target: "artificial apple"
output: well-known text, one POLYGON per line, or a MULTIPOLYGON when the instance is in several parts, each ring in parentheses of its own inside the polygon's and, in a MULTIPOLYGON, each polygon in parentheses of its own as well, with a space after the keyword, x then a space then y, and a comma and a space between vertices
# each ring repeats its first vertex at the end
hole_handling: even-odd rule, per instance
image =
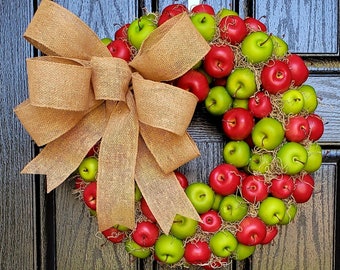
POLYGON ((156 222, 156 220, 153 214, 147 204, 146 200, 143 197, 140 201, 140 207, 143 215, 149 219, 150 221, 155 222, 156 222))
POLYGON ((225 196, 221 202, 219 212, 220 215, 223 219, 224 220, 228 222, 236 222, 241 220, 245 217, 248 212, 248 205, 246 201, 241 197, 237 195, 233 194, 230 195, 226 196, 225 196))
POLYGON ((138 258, 143 259, 144 259, 150 256, 151 254, 151 249, 146 247, 143 247, 139 245, 134 241, 131 239, 127 239, 127 240, 125 243, 125 250, 130 254, 138 258))
POLYGON ((248 137, 251 133, 254 125, 254 120, 253 116, 249 110, 242 108, 233 108, 229 110, 223 115, 222 122, 222 128, 226 136, 227 136, 232 140, 243 140, 248 137))
POLYGON ((251 154, 251 151, 249 146, 245 141, 241 140, 242 141, 230 141, 224 146, 223 151, 223 157, 225 162, 229 164, 231 164, 238 168, 244 167, 248 165, 251 154))
POLYGON ((286 206, 283 200, 280 199, 275 197, 268 197, 262 201, 258 210, 258 217, 267 225, 271 225, 269 226, 275 225, 282 221, 283 218, 286 212, 286 206))
POLYGON ((287 54, 288 50, 288 44, 281 38, 277 36, 273 35, 271 35, 271 38, 273 42, 274 47, 273 48, 273 55, 279 58, 281 58, 285 56, 287 54))
POLYGON ((235 260, 240 261, 245 259, 249 257, 254 253, 256 249, 256 245, 251 246, 238 243, 237 247, 236 248, 233 253, 235 260))
POLYGON ((233 69, 234 67, 234 53, 230 46, 226 44, 222 45, 211 45, 209 52, 206 55, 203 62, 203 66, 205 71, 211 76, 215 78, 223 78, 229 75, 233 69))
POLYGON ((111 38, 104 37, 106 38, 101 38, 102 43, 106 46, 113 41, 112 40, 111 38))
POLYGON ((267 117, 269 116, 273 109, 273 108, 270 97, 265 92, 259 91, 260 92, 256 92, 253 96, 249 98, 248 103, 248 108, 254 116, 254 117, 258 118, 262 118, 267 117))
POLYGON ((215 12, 213 7, 212 6, 205 3, 200 3, 202 4, 198 4, 194 6, 191 10, 192 13, 196 13, 203 12, 207 13, 213 16, 215 15, 215 12))
POLYGON ((297 205, 294 203, 288 203, 290 204, 286 205, 286 210, 285 214, 283 218, 279 223, 281 225, 286 225, 293 221, 297 213, 297 205))
POLYGON ((214 16, 208 13, 204 12, 198 12, 200 13, 195 13, 190 17, 193 24, 198 31, 203 37, 207 42, 208 42, 212 41, 215 35, 216 23, 214 16))
POLYGON ((304 103, 302 110, 310 114, 311 113, 313 113, 316 109, 318 105, 318 98, 315 90, 312 86, 304 84, 297 89, 302 93, 303 97, 304 103))
POLYGON ((96 210, 96 206, 97 190, 97 182, 95 181, 90 183, 85 187, 85 188, 83 192, 83 200, 88 207, 93 210, 96 210))
POLYGON ((215 86, 210 89, 210 90, 205 100, 205 106, 208 111, 213 115, 223 115, 231 106, 233 102, 233 100, 227 91, 225 87, 221 86, 215 86))
POLYGON ((238 13, 237 12, 230 9, 225 8, 221 8, 217 13, 218 14, 216 14, 219 19, 221 19, 227 16, 234 15, 234 16, 238 16, 238 13))
POLYGON ((253 153, 250 158, 249 162, 248 167, 251 172, 256 173, 265 174, 270 168, 270 166, 273 160, 273 157, 271 153, 253 153))
POLYGON ((141 200, 142 198, 142 194, 137 184, 135 184, 135 200, 136 202, 141 200))
POLYGON ((124 240, 125 236, 125 233, 121 231, 116 228, 112 227, 109 228, 101 232, 105 237, 108 240, 114 243, 120 243, 124 240))
POLYGON ((200 215, 202 222, 199 222, 199 225, 203 232, 204 231, 210 233, 212 233, 217 232, 220 228, 222 224, 222 220, 220 215, 216 211, 211 209, 211 210, 208 211, 200 215))
POLYGON ((187 188, 188 184, 188 180, 186 176, 182 173, 178 171, 176 171, 174 172, 176 177, 180 184, 183 189, 187 188))
POLYGON ((231 194, 233 194, 237 189, 239 185, 241 180, 241 176, 238 169, 233 165, 224 163, 218 165, 210 172, 209 177, 209 184, 212 189, 218 194, 225 196, 231 194))
POLYGON ((294 180, 293 179, 290 175, 284 174, 280 174, 273 178, 271 181, 270 189, 269 190, 272 195, 277 198, 284 199, 290 197, 293 192, 295 188, 294 180))
POLYGON ((163 9, 163 10, 158 20, 158 26, 162 25, 165 22, 171 18, 177 15, 186 12, 184 13, 188 13, 188 10, 186 6, 182 4, 172 4, 167 6, 163 9))
POLYGON ((320 139, 324 132, 324 124, 322 119, 319 115, 315 114, 309 114, 306 118, 309 124, 310 129, 310 133, 308 137, 308 139, 312 141, 316 141, 320 139))
POLYGON ((247 216, 240 222, 238 226, 238 230, 236 233, 236 237, 239 243, 250 246, 253 246, 261 243, 265 237, 266 235, 266 226, 262 220, 260 218, 256 217, 247 216))
POLYGON ((188 91, 191 92, 197 96, 199 102, 203 102, 208 95, 209 91, 210 90, 208 81, 205 75, 200 72, 196 70, 191 69, 183 75, 176 80, 175 85, 176 86, 183 89, 188 91))
POLYGON ((265 237, 260 244, 262 244, 263 245, 268 244, 273 241, 273 240, 276 236, 278 233, 278 225, 273 225, 271 226, 266 226, 266 235, 265 237))
POLYGON ((291 84, 292 78, 291 73, 288 66, 285 62, 278 60, 270 60, 263 68, 261 72, 261 77, 262 87, 271 94, 277 94, 282 93, 288 90, 291 84))
POLYGON ((229 93, 233 98, 246 99, 253 95, 255 93, 256 89, 255 75, 253 71, 249 68, 245 67, 247 68, 238 68, 234 69, 232 73, 228 76, 227 81, 226 88, 229 93))
POLYGON ((273 48, 273 43, 270 37, 267 33, 260 31, 256 31, 258 32, 253 32, 249 34, 246 36, 241 44, 241 50, 243 54, 250 63, 255 64, 263 62, 265 62, 272 56, 273 48))
POLYGON ((115 31, 114 38, 115 40, 119 39, 127 41, 128 39, 127 31, 129 26, 130 26, 130 23, 125 23, 127 24, 122 25, 119 29, 115 31))
POLYGON ((309 71, 305 63, 301 57, 296 54, 291 54, 287 56, 287 63, 292 75, 292 82, 294 86, 299 86, 303 84, 307 79, 309 75, 309 71))
POLYGON ((223 230, 216 233, 210 238, 209 245, 211 250, 213 254, 219 257, 225 257, 223 258, 230 256, 232 253, 236 248, 238 243, 235 237, 230 231, 226 230, 223 230))
POLYGON ((248 175, 241 183, 241 191, 242 197, 251 203, 255 203, 261 201, 262 201, 268 197, 269 189, 269 187, 267 183, 266 183, 263 175, 248 175))
POLYGON ((211 251, 208 242, 200 240, 196 240, 191 242, 186 243, 185 247, 184 258, 189 264, 196 265, 200 265, 204 264, 208 262, 211 256, 211 251))
POLYGON ((235 108, 241 108, 248 109, 248 99, 242 99, 237 98, 233 99, 232 107, 235 108))
POLYGON ((300 115, 294 115, 296 116, 289 117, 285 127, 285 136, 288 141, 297 142, 301 142, 307 138, 310 133, 310 129, 309 124, 307 120, 304 116, 300 115))
POLYGON ((177 214, 174 219, 172 226, 171 225, 170 233, 179 239, 185 239, 185 238, 193 236, 196 232, 198 221, 192 219, 181 215, 177 214))
POLYGON ((304 146, 298 143, 294 142, 288 142, 283 144, 277 153, 277 157, 280 162, 281 169, 283 173, 290 175, 294 175, 297 174, 302 171, 306 163, 308 158, 308 154, 307 151, 304 146))
POLYGON ((226 16, 221 19, 218 25, 220 36, 221 39, 226 41, 233 45, 235 45, 241 43, 248 33, 246 25, 243 19, 238 16, 234 15, 228 15, 230 16, 226 16))
POLYGON ((214 192, 210 186, 204 183, 198 182, 194 182, 196 183, 192 183, 186 188, 185 192, 188 198, 191 202, 199 214, 201 214, 210 210, 214 202, 214 196, 215 196, 214 192))
POLYGON ((78 172, 80 176, 84 181, 89 182, 95 181, 96 179, 98 168, 98 159, 95 157, 87 157, 83 159, 78 168, 78 172))
POLYGON ((286 114, 299 114, 303 108, 304 106, 304 98, 302 94, 299 90, 295 89, 290 89, 282 94, 281 100, 282 102, 282 111, 286 114))
POLYGON ((214 203, 213 204, 211 209, 217 211, 219 210, 220 202, 222 201, 223 197, 221 194, 215 193, 214 203))
POLYGON ((258 19, 251 17, 246 17, 244 20, 245 23, 248 30, 248 33, 253 32, 259 31, 266 32, 267 30, 267 28, 265 24, 264 24, 258 19))
POLYGON ((154 245, 158 237, 159 233, 159 229, 155 223, 148 221, 140 221, 142 222, 137 222, 136 228, 133 230, 131 236, 134 241, 139 245, 143 247, 150 247, 154 245))
POLYGON ((165 263, 168 264, 172 264, 176 263, 181 260, 181 259, 184 255, 185 249, 182 240, 179 239, 171 235, 167 235, 163 234, 161 235, 160 235, 156 242, 154 247, 155 253, 155 254, 160 261, 165 263))
POLYGON ((130 47, 127 42, 124 41, 120 39, 116 39, 118 40, 114 40, 107 45, 107 47, 113 57, 121 58, 122 59, 128 62, 131 60, 131 52, 130 47))
POLYGON ((133 46, 138 50, 139 50, 143 42, 150 34, 152 32, 156 29, 157 25, 153 22, 147 18, 143 17, 140 17, 131 22, 131 23, 127 30, 128 38, 129 43, 133 46))
POLYGON ((252 131, 252 140, 255 145, 260 148, 268 150, 272 150, 274 149, 281 144, 284 138, 285 131, 280 121, 270 117, 266 117, 261 119, 255 124, 255 125, 252 131))
POLYGON ((311 197, 313 193, 314 189, 315 182, 313 177, 309 174, 304 174, 299 177, 300 178, 295 179, 295 188, 292 194, 292 196, 294 199, 296 203, 304 203, 308 201, 311 197))
POLYGON ((303 170, 308 173, 312 173, 316 171, 321 167, 322 161, 322 149, 320 145, 314 142, 307 145, 306 148, 308 156, 307 161, 304 166, 303 170))

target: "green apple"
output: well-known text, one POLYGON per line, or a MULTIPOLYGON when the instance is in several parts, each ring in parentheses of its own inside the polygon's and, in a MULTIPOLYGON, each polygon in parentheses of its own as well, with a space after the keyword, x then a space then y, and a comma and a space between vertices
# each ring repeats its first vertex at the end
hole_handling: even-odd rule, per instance
POLYGON ((188 198, 191 202, 194 207, 199 214, 206 212, 211 209, 214 202, 215 194, 214 192, 208 184, 203 183, 199 182, 194 182, 196 183, 191 183, 185 190, 185 192, 188 198))
POLYGON ((281 122, 273 118, 267 117, 260 119, 255 125, 252 131, 252 138, 253 142, 257 147, 268 150, 272 150, 276 148, 276 147, 280 145, 284 138, 285 132, 281 122))
POLYGON ((215 193, 215 196, 213 204, 211 208, 212 209, 216 211, 218 211, 220 207, 220 204, 222 200, 224 197, 222 195, 215 193))
POLYGON ((250 171, 254 173, 254 172, 264 174, 268 171, 273 160, 273 158, 272 154, 268 153, 253 153, 251 156, 248 166, 250 171))
POLYGON ((235 108, 243 108, 248 110, 248 104, 249 100, 248 102, 249 99, 240 99, 236 98, 233 100, 232 107, 235 108))
POLYGON ((181 259, 184 255, 185 248, 184 247, 182 240, 179 239, 171 235, 167 235, 163 234, 159 236, 159 237, 156 241, 155 245, 154 246, 155 253, 157 257, 160 261, 168 264, 172 264, 176 263, 181 260, 181 259))
POLYGON ((205 106, 208 111, 213 115, 222 115, 231 107, 233 100, 227 91, 225 87, 221 86, 215 86, 210 89, 208 95, 205 100, 205 106))
POLYGON ((313 113, 316 109, 318 105, 318 101, 317 94, 315 90, 312 86, 308 85, 303 85, 297 89, 303 95, 304 103, 302 110, 308 113, 313 113))
POLYGON ((272 40, 268 34, 264 32, 260 31, 256 31, 258 32, 253 32, 249 34, 246 36, 241 44, 241 50, 244 56, 246 57, 247 61, 254 64, 264 62, 268 60, 272 55, 273 49, 273 44, 272 40))
POLYGON ((285 214, 283 218, 279 223, 281 225, 286 225, 293 221, 297 213, 297 204, 293 203, 286 205, 286 210, 285 214))
POLYGON ((273 225, 277 224, 282 221, 283 218, 286 212, 286 206, 283 200, 280 199, 275 197, 267 197, 267 198, 263 200, 260 204, 260 206, 258 212, 258 217, 267 225, 273 225))
POLYGON ((303 170, 307 172, 308 173, 312 173, 316 171, 321 167, 322 161, 322 149, 320 145, 314 142, 306 146, 307 153, 308 157, 304 167, 303 170))
POLYGON ((95 157, 91 157, 84 158, 82 162, 80 164, 78 168, 78 172, 80 176, 84 181, 89 182, 95 181, 96 179, 97 174, 98 170, 98 159, 95 157))
POLYGON ((106 46, 113 41, 112 40, 112 39, 106 37, 101 39, 102 43, 106 46))
POLYGON ((271 37, 273 44, 273 55, 280 58, 280 57, 284 57, 287 54, 288 50, 288 44, 281 38, 277 36, 273 35, 271 35, 271 37))
POLYGON ((134 241, 132 239, 128 239, 125 243, 125 248, 128 253, 138 258, 144 259, 150 256, 151 254, 151 249, 149 248, 143 247, 139 245, 134 241))
POLYGON ((251 154, 251 151, 249 145, 245 141, 241 140, 239 141, 230 141, 224 146, 223 153, 223 157, 225 162, 233 165, 238 168, 244 167, 248 165, 251 154))
POLYGON ((129 228, 123 225, 117 224, 113 226, 115 228, 119 230, 120 231, 126 231, 131 230, 129 228))
POLYGON ((195 27, 202 36, 208 42, 212 41, 215 35, 216 27, 216 22, 214 16, 211 15, 205 12, 197 12, 199 13, 195 13, 191 16, 191 20, 195 27))
POLYGON ((135 201, 137 202, 141 200, 142 196, 142 194, 137 184, 135 184, 135 201))
POLYGON ((219 211, 220 216, 226 221, 229 222, 236 222, 241 220, 245 217, 248 212, 248 205, 246 201, 241 197, 233 194, 226 196, 223 199, 220 204, 219 211))
POLYGON ((211 250, 213 254, 219 257, 227 257, 231 255, 234 251, 236 248, 238 244, 238 242, 235 236, 230 232, 226 230, 223 230, 216 233, 210 238, 209 245, 211 250))
POLYGON ((235 260, 240 261, 245 259, 252 255, 255 251, 256 247, 256 245, 251 245, 253 246, 246 245, 239 243, 238 244, 236 248, 233 253, 235 260))
POLYGON ((224 17, 232 15, 236 16, 240 15, 237 12, 230 9, 225 8, 221 8, 217 13, 217 17, 220 19, 224 18, 224 17))
POLYGON ((137 49, 141 49, 140 48, 144 40, 149 36, 151 32, 155 30, 157 26, 154 22, 149 19, 145 17, 140 17, 131 22, 130 26, 129 26, 127 31, 128 39, 129 43, 137 49))
POLYGON ((172 226, 171 225, 170 233, 176 237, 183 240, 184 239, 188 237, 193 236, 196 232, 196 230, 198 225, 198 221, 192 219, 181 215, 177 214, 174 219, 172 226))
POLYGON ((303 95, 299 90, 295 89, 289 89, 289 90, 283 93, 281 98, 282 104, 282 111, 286 114, 296 114, 300 113, 304 106, 304 99, 303 95))
POLYGON ((298 143, 294 142, 288 142, 284 144, 283 144, 281 148, 278 150, 277 155, 278 160, 279 158, 281 168, 283 172, 289 175, 293 175, 297 174, 302 171, 306 163, 308 158, 308 154, 307 151, 304 146, 298 143))
POLYGON ((246 99, 253 95, 255 93, 256 89, 255 75, 253 71, 249 68, 236 68, 228 77, 227 79, 226 88, 230 95, 234 98, 242 99, 246 99))

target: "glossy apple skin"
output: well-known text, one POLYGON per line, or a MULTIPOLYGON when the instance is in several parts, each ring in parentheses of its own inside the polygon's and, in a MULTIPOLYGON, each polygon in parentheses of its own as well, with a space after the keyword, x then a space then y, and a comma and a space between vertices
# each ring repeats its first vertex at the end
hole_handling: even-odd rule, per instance
POLYGON ((173 264, 179 261, 184 255, 185 249, 182 241, 171 235, 167 235, 163 234, 161 235, 160 235, 156 242, 154 247, 156 256, 160 261, 165 263, 168 264, 173 264))
POLYGON ((256 31, 258 32, 253 32, 247 35, 242 42, 241 46, 241 50, 243 54, 246 58, 248 62, 255 64, 259 63, 263 63, 267 61, 272 55, 273 49, 273 43, 268 34, 264 32, 260 31, 256 31))
POLYGON ((203 62, 203 66, 205 71, 211 76, 218 79, 223 78, 229 75, 233 69, 234 67, 234 53, 230 46, 226 45, 216 46, 218 45, 211 45, 211 47, 209 51, 206 55, 203 62))
POLYGON ((84 181, 89 182, 95 181, 96 179, 98 168, 98 160, 96 157, 92 156, 91 157, 87 157, 83 159, 78 168, 78 172, 80 176, 84 181))
POLYGON ((199 214, 205 213, 206 212, 211 209, 212 206, 214 202, 215 194, 211 187, 207 184, 199 182, 195 182, 191 184, 186 188, 185 192, 188 198, 191 202, 199 214))
POLYGON ((265 237, 261 242, 260 244, 265 245, 271 243, 276 236, 277 236, 278 232, 278 226, 274 225, 272 226, 266 226, 266 233, 265 237))
POLYGON ((193 242, 188 242, 185 247, 184 257, 187 262, 193 265, 197 265, 207 263, 209 260, 211 256, 211 251, 209 247, 209 244, 205 241, 198 240, 193 242))
POLYGON ((260 206, 258 210, 258 217, 267 225, 272 226, 278 224, 283 218, 286 212, 286 206, 284 201, 278 198, 274 197, 268 197, 260 203, 260 206))
POLYGON ((256 118, 263 118, 269 116, 273 109, 270 97, 268 95, 261 91, 262 92, 256 92, 253 96, 249 98, 248 103, 248 107, 249 109, 256 118))
POLYGON ((209 177, 209 184, 214 191, 218 194, 225 196, 231 194, 233 194, 237 189, 240 184, 241 180, 241 176, 238 169, 233 165, 224 163, 218 165, 210 172, 209 177))
POLYGON ((128 40, 127 30, 130 25, 130 23, 127 23, 122 26, 117 30, 116 31, 114 37, 116 40, 119 39, 126 41, 128 40))
POLYGON ((200 215, 202 222, 199 222, 199 225, 202 230, 209 233, 217 232, 220 228, 222 224, 222 220, 219 214, 214 210, 210 210, 200 215))
POLYGON ((248 17, 244 19, 244 21, 248 30, 248 33, 253 32, 259 31, 266 32, 267 30, 267 28, 265 24, 264 24, 259 20, 255 18, 251 17, 248 17))
POLYGON ((254 125, 254 118, 250 111, 246 109, 242 108, 233 108, 229 110, 223 115, 222 122, 222 128, 226 136, 230 138, 232 140, 243 140, 248 137, 251 133, 252 129, 254 125))
POLYGON ((216 31, 216 22, 214 16, 208 13, 202 12, 198 12, 200 13, 193 13, 191 17, 190 18, 193 24, 197 30, 201 35, 207 42, 211 42, 214 39, 216 31))
POLYGON ((280 164, 282 171, 286 174, 290 175, 294 175, 300 173, 303 169, 304 165, 308 159, 308 155, 307 151, 304 146, 298 143, 294 142, 285 142, 278 151, 277 153, 277 157, 280 162, 280 164))
POLYGON ((97 186, 97 182, 95 181, 90 183, 85 187, 83 194, 83 199, 85 203, 90 209, 95 210, 96 210, 96 202, 97 186))
POLYGON ((270 190, 269 190, 271 194, 275 197, 282 199, 285 199, 291 196, 295 188, 294 180, 291 176, 284 174, 282 174, 277 176, 271 180, 270 190))
POLYGON ((107 45, 107 47, 113 57, 121 58, 127 62, 129 62, 131 59, 131 51, 129 46, 128 43, 120 39, 116 39, 118 40, 114 40, 107 45))
POLYGON ((180 184, 183 189, 185 189, 188 185, 188 180, 186 176, 182 173, 178 171, 176 171, 174 172, 176 177, 180 184))
POLYGON ((248 205, 246 201, 240 196, 234 194, 230 194, 232 195, 225 196, 222 200, 220 204, 219 213, 223 220, 227 222, 237 222, 241 220, 247 215, 248 211, 248 205))
POLYGON ((192 8, 191 12, 195 13, 204 12, 214 16, 215 14, 214 8, 212 6, 205 3, 203 3, 201 4, 196 5, 192 8))
POLYGON ((296 202, 297 203, 304 203, 308 201, 311 197, 313 193, 315 184, 314 178, 309 174, 306 174, 295 180, 295 189, 292 195, 296 202))
POLYGON ((300 115, 296 115, 289 118, 287 123, 285 127, 285 136, 288 141, 295 142, 301 142, 307 138, 310 133, 310 129, 308 121, 306 118, 300 115))
POLYGON ((291 54, 287 56, 288 63, 288 66, 291 72, 293 85, 295 86, 299 86, 303 84, 308 78, 309 74, 309 71, 305 63, 301 57, 299 55, 295 54, 291 54))
POLYGON ((132 239, 138 244, 143 247, 150 247, 154 245, 157 239, 159 234, 159 230, 156 224, 152 222, 146 221, 142 221, 137 223, 136 227, 133 231, 131 235, 132 239))
POLYGON ((102 232, 106 239, 114 243, 119 243, 123 241, 125 237, 125 233, 121 231, 120 231, 116 228, 112 227, 102 232))
POLYGON ((251 203, 254 203, 262 201, 266 198, 268 197, 269 189, 269 187, 264 178, 262 175, 248 175, 241 183, 241 189, 242 197, 251 203))
POLYGON ((233 45, 235 45, 241 43, 248 33, 248 31, 245 23, 243 19, 238 16, 234 15, 230 15, 221 19, 220 23, 219 23, 218 27, 220 31, 220 38, 229 42, 233 45))
POLYGON ((322 119, 319 115, 315 114, 311 114, 306 117, 306 118, 309 124, 310 129, 310 133, 308 137, 311 141, 315 141, 319 140, 322 136, 324 132, 324 124, 322 119))
POLYGON ((265 237, 266 235, 266 226, 262 220, 260 218, 256 217, 252 217, 248 216, 249 217, 246 217, 241 221, 239 225, 239 229, 236 234, 236 237, 239 243, 246 245, 253 246, 261 243, 265 237))
POLYGON ((143 197, 140 201, 140 204, 141 210, 144 216, 148 218, 150 221, 155 222, 156 222, 156 218, 155 218, 147 204, 146 200, 143 197))
POLYGON ((171 18, 175 16, 184 12, 188 13, 188 10, 186 6, 182 4, 173 4, 166 6, 163 10, 158 21, 158 26, 162 25, 165 22, 171 18))
POLYGON ((230 256, 232 253, 236 248, 238 243, 236 238, 230 231, 226 230, 223 230, 216 233, 210 238, 209 245, 213 254, 219 257, 225 257, 223 258, 230 256))
POLYGON ((205 75, 204 75, 200 72, 196 70, 189 70, 188 72, 183 75, 175 81, 175 86, 191 92, 197 96, 199 102, 201 102, 205 100, 208 95, 209 91, 210 90, 208 81, 205 75))
POLYGON ((291 72, 288 66, 285 62, 278 60, 270 60, 267 65, 264 66, 261 73, 261 77, 262 87, 266 90, 271 94, 277 94, 282 93, 288 90, 291 84, 292 78, 291 72))

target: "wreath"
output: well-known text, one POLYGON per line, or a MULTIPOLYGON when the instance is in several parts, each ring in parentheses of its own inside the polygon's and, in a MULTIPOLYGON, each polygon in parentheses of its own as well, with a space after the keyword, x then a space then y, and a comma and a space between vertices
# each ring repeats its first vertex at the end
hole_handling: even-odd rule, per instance
POLYGON ((124 243, 127 252, 138 258, 152 257, 161 263, 173 266, 201 266, 207 269, 224 267, 233 260, 242 260, 252 255, 258 245, 264 245, 273 241, 280 227, 288 224, 295 218, 299 205, 308 201, 312 195, 314 187, 313 173, 321 167, 322 157, 321 148, 317 142, 324 130, 323 120, 315 112, 319 102, 315 89, 305 83, 310 73, 301 56, 289 52, 287 43, 283 39, 268 32, 266 27, 260 20, 249 17, 243 19, 234 11, 224 8, 217 12, 206 3, 196 5, 190 10, 183 4, 170 4, 160 13, 147 13, 118 29, 113 38, 100 38, 76 16, 52 1, 43 0, 23 36, 46 55, 27 60, 27 67, 30 98, 16 107, 15 113, 36 143, 44 147, 39 155, 26 165, 22 173, 47 174, 47 193, 68 179, 75 179, 75 192, 98 220, 99 230, 106 239, 114 243, 124 243), (209 113, 222 131, 226 141, 221 154, 224 162, 216 166, 204 182, 189 182, 179 168, 199 155, 199 150, 187 131, 197 104, 209 113), (63 169, 56 172, 55 167, 63 169))

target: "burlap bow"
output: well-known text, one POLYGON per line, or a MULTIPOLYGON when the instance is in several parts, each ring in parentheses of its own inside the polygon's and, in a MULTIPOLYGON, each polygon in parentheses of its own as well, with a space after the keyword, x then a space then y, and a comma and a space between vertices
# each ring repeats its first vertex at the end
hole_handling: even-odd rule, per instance
POLYGON ((198 220, 199 216, 181 188, 172 171, 199 155, 198 149, 186 131, 194 112, 198 99, 191 93, 162 82, 172 80, 184 74, 209 51, 209 46, 196 30, 186 14, 179 15, 156 29, 143 44, 135 59, 128 64, 122 60, 111 57, 110 53, 93 31, 76 16, 64 8, 51 1, 43 0, 23 36, 46 55, 27 60, 29 99, 17 106, 15 112, 26 129, 38 145, 46 145, 38 156, 25 166, 22 173, 47 174, 47 191, 49 192, 57 187, 75 171, 91 147, 101 139, 97 180, 97 213, 99 229, 102 231, 116 224, 120 224, 133 228, 135 224, 134 193, 134 179, 163 231, 168 234, 174 217, 177 213, 198 220))

